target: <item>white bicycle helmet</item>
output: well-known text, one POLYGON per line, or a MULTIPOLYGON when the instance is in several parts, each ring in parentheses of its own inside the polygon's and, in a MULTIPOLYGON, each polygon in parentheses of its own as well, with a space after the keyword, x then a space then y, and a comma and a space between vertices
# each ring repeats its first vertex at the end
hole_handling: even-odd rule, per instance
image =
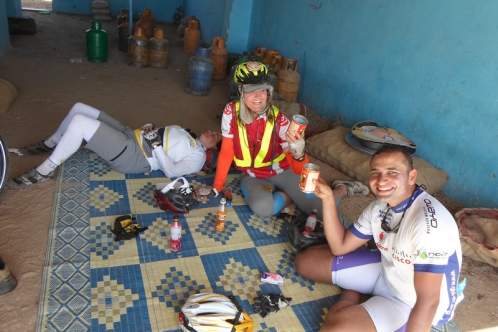
POLYGON ((182 331, 189 332, 253 332, 253 322, 249 315, 242 311, 227 297, 223 295, 212 293, 201 293, 190 296, 179 314, 180 327, 182 331))

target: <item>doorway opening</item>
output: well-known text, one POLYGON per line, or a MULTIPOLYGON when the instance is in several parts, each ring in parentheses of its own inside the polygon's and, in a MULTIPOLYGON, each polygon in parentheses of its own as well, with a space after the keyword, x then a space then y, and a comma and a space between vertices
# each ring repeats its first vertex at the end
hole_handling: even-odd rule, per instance
POLYGON ((21 5, 23 10, 44 11, 51 11, 52 9, 52 0, 21 0, 21 5))

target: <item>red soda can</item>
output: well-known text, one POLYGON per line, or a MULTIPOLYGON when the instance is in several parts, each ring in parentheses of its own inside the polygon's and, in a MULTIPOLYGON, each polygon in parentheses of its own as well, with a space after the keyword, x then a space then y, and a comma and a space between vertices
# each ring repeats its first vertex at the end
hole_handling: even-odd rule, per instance
POLYGON ((307 193, 313 193, 315 189, 316 184, 315 186, 314 180, 318 179, 320 173, 318 165, 312 163, 308 163, 303 166, 303 168, 301 174, 299 186, 301 191, 307 193))
POLYGON ((288 129, 288 133, 293 137, 297 138, 298 136, 302 136, 308 124, 308 120, 304 116, 299 114, 296 114, 292 116, 292 120, 290 124, 288 129))
POLYGON ((173 222, 170 227, 170 250, 173 252, 177 252, 181 250, 182 244, 181 237, 182 227, 177 216, 173 220, 173 222))

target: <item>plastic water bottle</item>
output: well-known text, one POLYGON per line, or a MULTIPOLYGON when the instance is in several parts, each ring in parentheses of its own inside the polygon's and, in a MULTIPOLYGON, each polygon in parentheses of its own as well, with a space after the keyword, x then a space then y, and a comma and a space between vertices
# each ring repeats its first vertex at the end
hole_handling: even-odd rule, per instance
POLYGON ((175 216, 172 223, 170 227, 170 250, 173 252, 177 252, 181 250, 182 244, 181 238, 182 228, 178 216, 175 216))
POLYGON ((216 217, 217 215, 215 226, 216 231, 219 232, 223 232, 225 227, 225 219, 226 215, 225 208, 226 204, 226 200, 224 197, 220 199, 220 204, 217 213, 216 217))
POLYGON ((313 210, 311 214, 307 217, 303 233, 304 236, 308 236, 312 233, 314 232, 316 226, 317 220, 316 210, 313 210))

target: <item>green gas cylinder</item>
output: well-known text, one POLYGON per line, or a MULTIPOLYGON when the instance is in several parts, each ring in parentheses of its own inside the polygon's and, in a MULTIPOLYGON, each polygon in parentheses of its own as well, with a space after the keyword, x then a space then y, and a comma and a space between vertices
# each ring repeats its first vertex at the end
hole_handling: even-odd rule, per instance
POLYGON ((86 30, 87 56, 88 61, 99 63, 107 61, 108 55, 108 36, 106 31, 102 27, 101 23, 98 21, 93 21, 90 29, 86 30))

